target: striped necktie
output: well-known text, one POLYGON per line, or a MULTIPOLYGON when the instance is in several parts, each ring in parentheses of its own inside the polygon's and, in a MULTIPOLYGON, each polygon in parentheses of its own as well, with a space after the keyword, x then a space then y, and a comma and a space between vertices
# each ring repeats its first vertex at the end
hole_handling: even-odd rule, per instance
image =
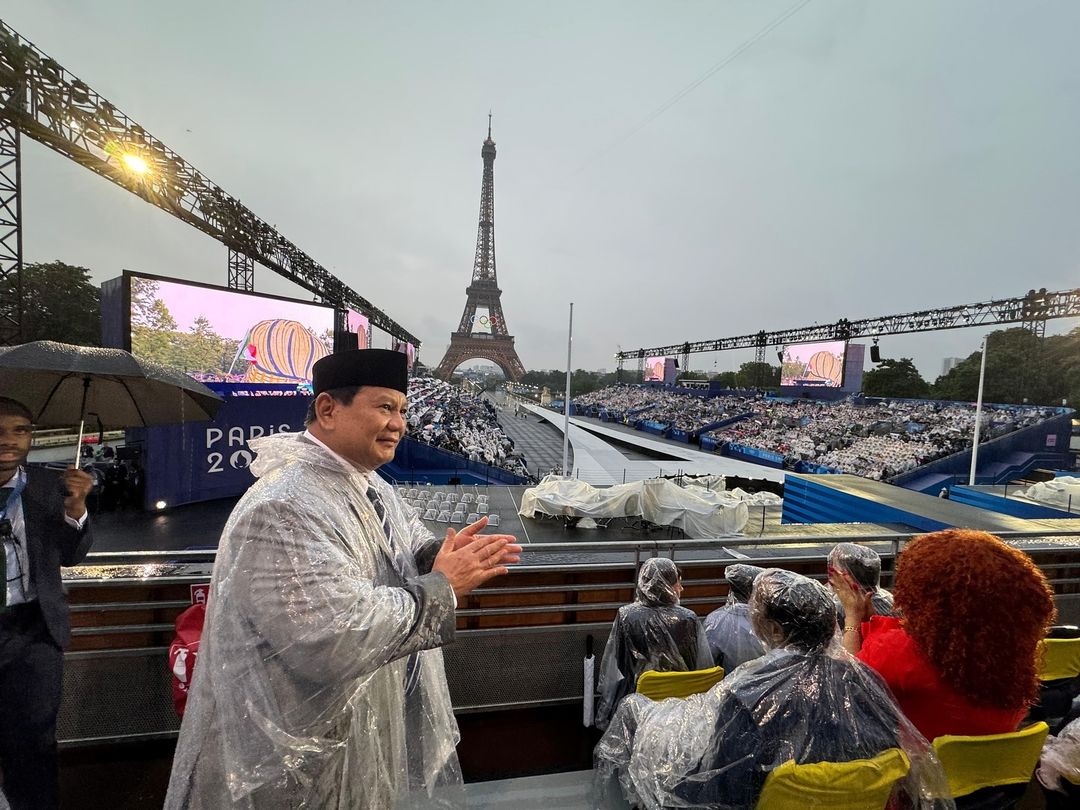
MULTIPOLYGON (((402 576, 406 576, 405 561, 403 557, 403 552, 394 540, 391 524, 383 502, 374 487, 368 487, 366 494, 373 507, 380 521, 389 546, 397 564, 399 572, 402 576)), ((412 694, 418 685, 420 671, 418 653, 411 653, 407 659, 404 689, 406 695, 412 694)))

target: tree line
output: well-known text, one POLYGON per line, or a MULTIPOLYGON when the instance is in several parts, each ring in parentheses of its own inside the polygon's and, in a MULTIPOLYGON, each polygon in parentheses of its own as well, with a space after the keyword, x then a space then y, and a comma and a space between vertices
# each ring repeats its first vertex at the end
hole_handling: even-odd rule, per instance
MULTIPOLYGON (((1041 338, 1022 328, 1000 329, 989 334, 984 399, 989 402, 1050 405, 1080 402, 1080 326, 1066 334, 1041 338)), ((22 272, 23 328, 25 341, 48 339, 88 346, 101 345, 100 290, 90 279, 90 269, 57 261, 25 264, 22 272)), ((186 333, 177 332, 175 322, 148 288, 143 295, 133 296, 133 348, 136 353, 187 370, 227 368, 238 349, 238 342, 217 336, 208 322, 197 323, 186 333)), ((944 375, 930 382, 923 378, 910 358, 886 359, 864 374, 863 390, 866 395, 968 401, 976 399, 981 355, 977 350, 944 375)), ((714 379, 726 388, 762 388, 774 390, 779 387, 781 366, 747 361, 738 370, 709 374, 699 371, 683 372, 679 379, 714 379)), ((580 395, 614 385, 617 373, 578 369, 572 373, 571 395, 580 395)), ((565 386, 565 370, 529 370, 522 381, 561 394, 565 386)), ((623 369, 621 382, 641 383, 637 368, 623 369)))

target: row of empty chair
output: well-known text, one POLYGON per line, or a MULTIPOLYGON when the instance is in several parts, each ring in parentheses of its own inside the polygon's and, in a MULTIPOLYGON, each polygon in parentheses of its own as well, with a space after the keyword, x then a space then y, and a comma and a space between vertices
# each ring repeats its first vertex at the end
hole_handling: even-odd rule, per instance
POLYGON ((489 499, 487 494, 468 493, 460 494, 452 492, 436 491, 426 488, 415 488, 409 489, 401 487, 397 490, 400 497, 406 500, 417 500, 423 502, 427 501, 470 504, 471 503, 488 503, 489 499))
POLYGON ((501 522, 500 516, 490 511, 489 495, 467 492, 462 494, 423 487, 419 488, 398 487, 397 492, 404 502, 420 511, 423 520, 447 524, 471 524, 486 516, 490 527, 498 527, 501 522))

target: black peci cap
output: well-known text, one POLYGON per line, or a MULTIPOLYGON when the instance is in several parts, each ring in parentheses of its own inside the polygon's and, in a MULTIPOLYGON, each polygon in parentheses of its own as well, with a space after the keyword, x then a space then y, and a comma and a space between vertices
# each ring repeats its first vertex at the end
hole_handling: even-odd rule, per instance
POLYGON ((359 349, 331 354, 317 361, 312 368, 312 387, 315 395, 331 390, 354 386, 373 386, 393 389, 407 394, 408 375, 407 358, 405 353, 384 349, 359 349))

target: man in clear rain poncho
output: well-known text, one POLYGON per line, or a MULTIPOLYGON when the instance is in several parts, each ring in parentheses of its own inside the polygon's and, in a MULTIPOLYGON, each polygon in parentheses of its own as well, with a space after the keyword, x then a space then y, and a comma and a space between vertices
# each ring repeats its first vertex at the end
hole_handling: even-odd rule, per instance
POLYGON ((595 723, 597 727, 604 728, 622 697, 635 691, 638 677, 646 670, 669 671, 689 671, 713 666, 712 658, 704 632, 695 614, 679 605, 679 597, 682 591, 681 576, 673 561, 661 558, 653 558, 645 561, 639 572, 635 602, 620 608, 613 624, 602 658, 599 681, 600 698, 595 723))
POLYGON ((479 536, 484 520, 439 542, 374 470, 391 459, 405 428, 407 361, 404 353, 370 349, 333 354, 314 364, 313 399, 305 434, 277 434, 250 442, 258 457, 250 468, 258 479, 236 506, 219 542, 199 658, 173 764, 166 807, 217 810, 229 808, 380 808, 458 799, 462 779, 455 751, 458 737, 439 647, 454 638, 456 600, 515 561, 520 550, 507 535, 479 536))
POLYGON ((716 664, 723 666, 728 673, 741 664, 759 657, 765 653, 764 645, 754 632, 751 622, 748 604, 755 579, 765 569, 747 564, 735 564, 725 567, 724 575, 729 583, 729 590, 726 604, 709 614, 704 621, 704 629, 716 664))
POLYGON ((821 584, 792 572, 769 568, 757 578, 750 604, 753 623, 768 650, 764 656, 741 666, 706 693, 656 703, 636 694, 624 699, 595 751, 598 802, 604 805, 619 788, 629 801, 644 808, 700 807, 748 810, 754 807, 768 774, 782 763, 842 762, 871 758, 889 748, 901 748, 912 763, 909 773, 894 789, 904 801, 900 806, 952 807, 951 799, 926 799, 949 795, 944 775, 928 744, 900 712, 878 675, 847 655, 835 639, 836 613, 833 598, 821 584))
POLYGON ((846 576, 850 582, 863 593, 871 594, 871 601, 876 615, 885 616, 895 616, 892 594, 880 586, 881 558, 877 552, 866 546, 846 542, 836 544, 830 552, 828 559, 828 570, 830 581, 837 575, 846 576))

